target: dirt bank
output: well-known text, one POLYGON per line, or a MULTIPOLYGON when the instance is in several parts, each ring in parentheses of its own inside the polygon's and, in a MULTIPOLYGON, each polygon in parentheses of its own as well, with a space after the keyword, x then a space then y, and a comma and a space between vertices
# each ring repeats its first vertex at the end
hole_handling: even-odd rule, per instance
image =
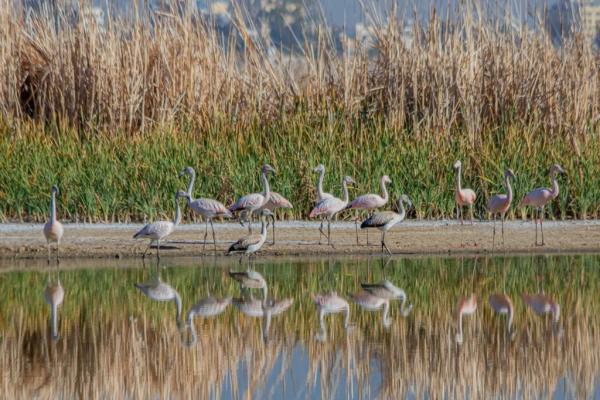
MULTIPOLYGON (((488 222, 477 222, 473 225, 460 226, 453 221, 410 221, 396 226, 387 235, 387 245, 394 253, 421 254, 461 254, 489 253, 492 249, 492 224, 488 222)), ((280 255, 367 254, 380 252, 380 231, 371 230, 369 236, 371 246, 365 246, 366 231, 359 231, 361 245, 357 245, 353 223, 337 222, 332 225, 332 237, 335 243, 335 248, 325 245, 318 245, 318 222, 293 221, 277 223, 276 245, 264 245, 260 253, 273 256, 280 255)), ((534 246, 534 223, 517 221, 505 223, 505 245, 502 247, 499 225, 496 246, 496 252, 526 253, 531 252, 600 252, 600 221, 549 221, 544 224, 546 247, 534 246)), ((131 257, 141 255, 148 241, 131 239, 133 235, 142 225, 66 224, 61 249, 61 257, 91 257, 96 258, 131 257)), ((2 224, 0 228, 0 258, 46 258, 46 248, 41 225, 21 224, 2 224)), ((164 243, 161 256, 188 256, 201 255, 204 225, 189 225, 183 224, 164 243)), ((247 230, 235 223, 215 224, 217 236, 217 254, 224 254, 231 242, 246 234, 247 230)), ((206 253, 213 253, 213 245, 207 245, 206 253)), ((269 230, 269 242, 273 238, 269 230)))

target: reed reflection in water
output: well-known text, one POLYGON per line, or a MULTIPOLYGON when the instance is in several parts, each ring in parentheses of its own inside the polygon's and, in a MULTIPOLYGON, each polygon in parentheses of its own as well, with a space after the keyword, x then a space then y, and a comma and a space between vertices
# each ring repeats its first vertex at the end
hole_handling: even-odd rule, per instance
POLYGON ((599 255, 462 259, 458 258, 392 259, 384 270, 377 260, 291 261, 274 264, 258 262, 253 269, 265 279, 269 296, 257 298, 228 276, 229 265, 202 264, 137 268, 55 269, 0 272, 0 368, 0 388, 6 398, 157 398, 314 398, 378 398, 429 397, 469 398, 511 397, 600 398, 600 319, 598 295, 600 287, 599 255), (310 295, 335 291, 340 298, 355 300, 348 303, 352 329, 344 330, 344 317, 327 319, 327 341, 313 340, 320 332, 319 314, 310 295), (404 300, 389 303, 386 315, 369 310, 384 308, 385 301, 363 309, 359 297, 382 288, 360 284, 387 281, 404 292, 404 300), (456 344, 456 304, 474 292, 479 303, 463 328, 463 343, 456 344), (55 278, 65 290, 56 331, 50 328, 54 319, 43 294, 55 278), (511 298, 511 326, 491 304, 493 295, 511 298), (171 302, 152 301, 150 293, 162 284, 169 287, 171 302), (538 299, 541 318, 531 301, 538 299), (410 298, 411 310, 404 305, 405 298, 410 298))

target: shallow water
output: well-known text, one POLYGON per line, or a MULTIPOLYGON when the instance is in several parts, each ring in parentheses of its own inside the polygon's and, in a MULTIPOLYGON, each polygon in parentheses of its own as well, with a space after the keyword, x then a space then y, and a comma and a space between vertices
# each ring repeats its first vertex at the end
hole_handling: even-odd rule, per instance
POLYGON ((288 300, 290 307, 273 316, 268 327, 265 318, 249 316, 241 311, 253 303, 261 313, 262 290, 243 290, 228 275, 228 270, 246 270, 234 259, 201 259, 163 260, 158 270, 154 260, 143 267, 139 260, 67 262, 58 268, 33 268, 38 262, 4 265, 0 277, 0 369, 0 386, 6 397, 75 398, 430 398, 600 398, 600 271, 598 255, 544 256, 480 258, 312 259, 254 263, 254 269, 266 278, 269 300, 288 300), (368 312, 350 301, 350 325, 346 330, 342 313, 325 316, 326 336, 321 331, 317 310, 310 295, 335 291, 344 298, 360 290, 360 282, 378 282, 385 278, 404 290, 413 309, 403 317, 400 301, 391 301, 389 328, 383 322, 382 311, 368 312), (177 322, 176 303, 153 301, 134 285, 152 280, 157 274, 181 296, 181 323, 177 322), (543 292, 560 305, 560 317, 555 327, 550 316, 538 316, 520 299, 522 294, 543 292), (49 307, 44 300, 45 287, 59 278, 64 291, 64 302, 58 307, 57 340, 52 339, 49 307), (207 318, 198 314, 192 320, 196 341, 186 315, 193 306, 207 297, 234 299, 217 315, 207 318), (507 318, 494 313, 487 302, 491 293, 505 293, 511 297, 515 310, 513 335, 507 334, 507 318), (460 298, 477 294, 477 311, 463 318, 463 344, 456 342, 456 309, 460 298))

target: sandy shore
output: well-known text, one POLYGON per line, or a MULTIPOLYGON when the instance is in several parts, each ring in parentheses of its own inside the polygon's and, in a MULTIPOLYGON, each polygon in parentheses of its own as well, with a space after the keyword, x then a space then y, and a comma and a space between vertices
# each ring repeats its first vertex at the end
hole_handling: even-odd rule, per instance
MULTIPOLYGON (((492 252, 492 222, 476 222, 472 225, 461 226, 452 221, 408 221, 394 227, 387 235, 386 242, 394 254, 483 254, 492 252)), ((366 231, 359 231, 361 245, 357 245, 353 223, 340 221, 332 224, 332 236, 336 248, 324 244, 319 246, 318 222, 291 221, 277 223, 276 245, 264 245, 260 253, 271 256, 288 255, 327 255, 371 254, 380 252, 380 232, 372 229, 369 234, 371 246, 366 246, 366 231)), ((549 221, 544 224, 546 247, 534 246, 534 226, 532 222, 512 221, 505 224, 505 246, 501 242, 499 224, 495 251, 515 253, 544 252, 600 252, 600 221, 549 221)), ((65 224, 65 232, 61 246, 61 257, 119 258, 140 256, 147 244, 146 240, 135 240, 131 237, 143 225, 129 224, 65 224)), ((0 224, 0 258, 45 258, 47 253, 41 224, 0 224)), ((182 224, 168 239, 161 248, 161 257, 202 255, 203 224, 182 224)), ((217 254, 224 254, 231 242, 246 234, 247 230, 236 223, 214 224, 217 236, 217 254)), ((211 243, 206 249, 206 253, 213 254, 213 248, 211 243)), ((271 230, 267 241, 272 241, 271 230)))

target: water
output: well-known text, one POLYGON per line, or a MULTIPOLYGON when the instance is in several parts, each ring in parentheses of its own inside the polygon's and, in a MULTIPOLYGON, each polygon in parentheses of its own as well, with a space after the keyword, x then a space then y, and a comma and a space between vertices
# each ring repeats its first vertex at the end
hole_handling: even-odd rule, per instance
POLYGON ((181 320, 178 324, 176 301, 155 302, 134 285, 154 279, 158 270, 155 262, 143 266, 140 260, 108 261, 64 261, 59 271, 36 261, 0 264, 0 385, 5 398, 272 398, 279 399, 334 398, 600 398, 600 327, 599 323, 600 255, 556 255, 548 256, 482 258, 296 259, 280 261, 257 261, 253 268, 267 280, 269 299, 288 302, 274 312, 268 327, 265 318, 243 314, 241 304, 257 304, 261 313, 262 290, 242 291, 227 270, 246 270, 234 258, 163 260, 158 271, 162 281, 176 290, 182 300, 181 320), (404 290, 413 309, 403 317, 399 300, 390 302, 390 327, 385 327, 381 311, 367 312, 350 302, 350 326, 345 329, 343 313, 325 316, 326 338, 322 335, 317 310, 310 295, 335 291, 344 298, 360 289, 360 282, 377 282, 385 278, 404 290), (521 298, 521 294, 543 292, 561 306, 559 322, 553 327, 552 316, 536 316, 521 298), (232 297, 232 304, 224 304, 222 312, 209 318, 197 314, 192 320, 198 339, 194 340, 186 315, 193 306, 210 295, 217 299, 232 297), (64 291, 64 302, 58 307, 57 340, 52 339, 50 308, 44 301, 45 287, 59 278, 64 291), (507 318, 494 313, 486 300, 494 292, 509 294, 515 307, 514 334, 507 334, 507 318), (456 342, 456 310, 459 298, 477 294, 477 311, 463 318, 463 344, 456 342))

